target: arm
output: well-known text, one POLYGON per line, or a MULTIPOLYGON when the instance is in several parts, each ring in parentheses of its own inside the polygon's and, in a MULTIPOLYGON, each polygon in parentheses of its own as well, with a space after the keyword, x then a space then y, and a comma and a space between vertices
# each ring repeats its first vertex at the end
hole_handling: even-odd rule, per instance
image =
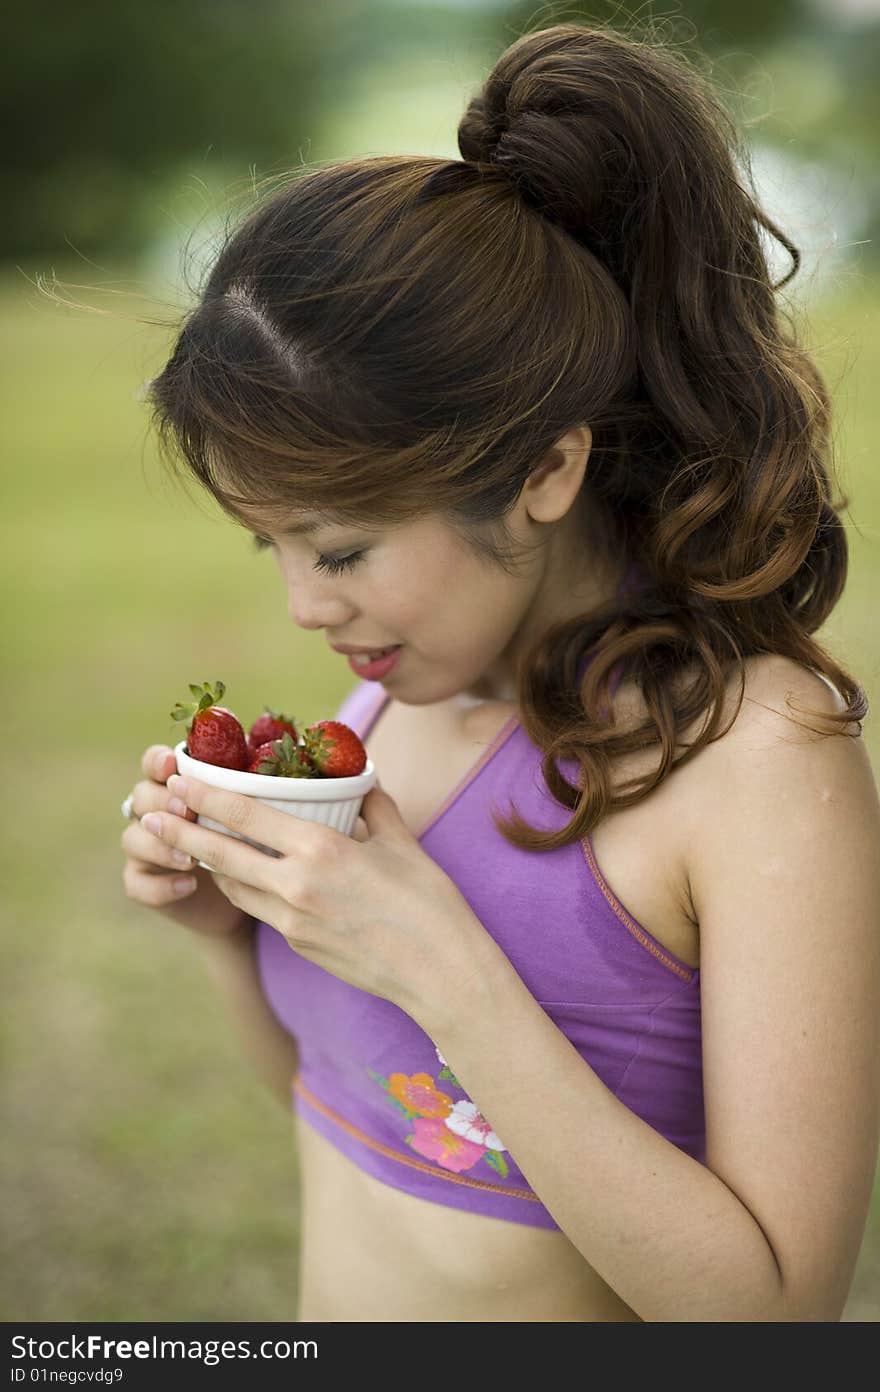
MULTIPOLYGON (((713 747, 712 776, 701 784, 710 796, 693 808, 691 879, 700 925, 707 1167, 689 1157, 617 1101, 533 999, 492 939, 449 1014, 423 1023, 473 1101, 511 1150, 528 1181, 573 1244, 611 1287, 646 1321, 838 1321, 846 1301, 864 1232, 877 1155, 880 1090, 880 802, 863 741, 817 736, 796 727, 787 716, 745 704, 734 729, 713 747), (497 1040, 516 1038, 516 1069, 499 1053, 497 1040)), ((828 689, 806 670, 775 659, 755 669, 753 693, 784 708, 784 693, 793 690, 800 705, 839 708, 828 689)))
POLYGON ((267 1003, 258 974, 255 949, 255 919, 243 915, 240 928, 222 936, 194 935, 206 968, 231 1016, 234 1028, 244 1052, 256 1071, 280 1100, 286 1111, 292 1111, 291 1084, 299 1065, 299 1052, 296 1042, 279 1022, 267 1003))

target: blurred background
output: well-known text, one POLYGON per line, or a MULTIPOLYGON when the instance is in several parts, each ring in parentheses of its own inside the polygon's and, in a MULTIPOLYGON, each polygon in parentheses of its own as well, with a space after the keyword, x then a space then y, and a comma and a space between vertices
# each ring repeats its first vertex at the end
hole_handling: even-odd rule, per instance
MULTIPOLYGON (((86 7, 40 0, 5 17, 0 104, 7 106, 0 247, 3 467, 2 611, 6 789, 0 850, 3 890, 3 1189, 6 1253, 0 1280, 4 1320, 288 1320, 296 1309, 298 1180, 290 1117, 247 1066, 192 941, 170 922, 129 901, 123 892, 120 801, 139 776, 142 750, 181 737, 167 715, 192 681, 224 679, 228 705, 250 720, 268 703, 309 721, 332 715, 354 681, 346 662, 328 651, 321 635, 294 630, 270 555, 257 555, 208 499, 191 503, 168 481, 149 438, 139 388, 162 367, 177 313, 188 303, 227 223, 245 212, 260 186, 310 163, 398 151, 457 158, 456 128, 467 101, 503 50, 523 32, 580 15, 628 27, 620 6, 325 0, 319 6, 288 0, 94 0, 86 7)), ((717 85, 744 126, 763 203, 804 252, 803 269, 781 295, 812 347, 837 400, 837 455, 852 562, 846 592, 820 638, 865 686, 873 707, 863 727, 875 770, 880 766, 880 645, 876 617, 880 571, 880 486, 875 456, 878 434, 880 173, 878 169, 880 0, 689 0, 637 13, 663 20, 673 44, 708 55, 717 85)), ((845 1319, 875 1322, 880 1314, 878 1187, 845 1319)))

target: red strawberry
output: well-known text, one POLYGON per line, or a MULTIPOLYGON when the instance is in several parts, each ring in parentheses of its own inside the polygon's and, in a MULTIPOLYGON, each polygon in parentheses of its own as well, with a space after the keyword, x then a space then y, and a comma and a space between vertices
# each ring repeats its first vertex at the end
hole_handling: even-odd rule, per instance
POLYGON ((266 742, 257 748, 252 757, 248 769, 252 773, 297 778, 313 778, 319 776, 306 751, 295 743, 288 731, 280 739, 266 742))
POLYGON ((317 768, 320 777, 348 777, 363 773, 367 760, 366 751, 358 735, 345 723, 334 720, 323 720, 308 726, 303 733, 303 745, 317 768))
POLYGON ((285 732, 289 733, 294 743, 299 739, 293 718, 272 710, 267 706, 264 711, 253 724, 247 736, 248 749, 251 756, 264 744, 281 738, 285 732))
POLYGON ((196 700, 190 703, 178 703, 171 712, 172 719, 185 722, 188 737, 185 749, 189 756, 200 761, 240 771, 247 771, 249 758, 244 730, 234 713, 216 704, 225 692, 225 684, 218 680, 213 688, 206 682, 201 686, 190 684, 190 690, 196 700))

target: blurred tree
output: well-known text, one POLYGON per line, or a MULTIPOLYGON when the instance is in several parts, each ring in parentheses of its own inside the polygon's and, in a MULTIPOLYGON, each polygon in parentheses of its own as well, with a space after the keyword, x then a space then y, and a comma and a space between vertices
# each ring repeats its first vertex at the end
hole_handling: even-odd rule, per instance
POLYGON ((313 31, 314 8, 279 0, 98 0, 79 6, 64 0, 37 0, 7 12, 0 64, 0 104, 7 133, 1 176, 6 212, 0 226, 0 257, 63 250, 66 240, 84 255, 141 246, 155 229, 156 213, 150 191, 169 169, 184 164, 196 173, 238 174, 255 164, 263 176, 271 164, 295 164, 321 93, 320 47, 313 31))
POLYGON ((535 5, 526 0, 515 0, 505 15, 505 22, 531 27, 565 21, 573 16, 612 24, 624 31, 654 19, 663 29, 672 26, 684 40, 690 31, 700 46, 709 51, 738 44, 761 45, 783 33, 795 31, 803 21, 808 0, 775 0, 769 5, 766 0, 674 0, 670 3, 644 4, 631 0, 629 5, 611 0, 589 0, 585 3, 535 5))

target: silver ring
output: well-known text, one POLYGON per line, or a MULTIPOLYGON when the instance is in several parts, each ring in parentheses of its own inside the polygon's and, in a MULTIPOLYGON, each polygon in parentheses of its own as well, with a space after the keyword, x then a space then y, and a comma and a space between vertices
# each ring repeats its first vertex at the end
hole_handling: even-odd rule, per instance
POLYGON ((133 797, 134 795, 132 791, 123 801, 121 805, 121 811, 124 818, 129 819, 132 817, 133 797))

